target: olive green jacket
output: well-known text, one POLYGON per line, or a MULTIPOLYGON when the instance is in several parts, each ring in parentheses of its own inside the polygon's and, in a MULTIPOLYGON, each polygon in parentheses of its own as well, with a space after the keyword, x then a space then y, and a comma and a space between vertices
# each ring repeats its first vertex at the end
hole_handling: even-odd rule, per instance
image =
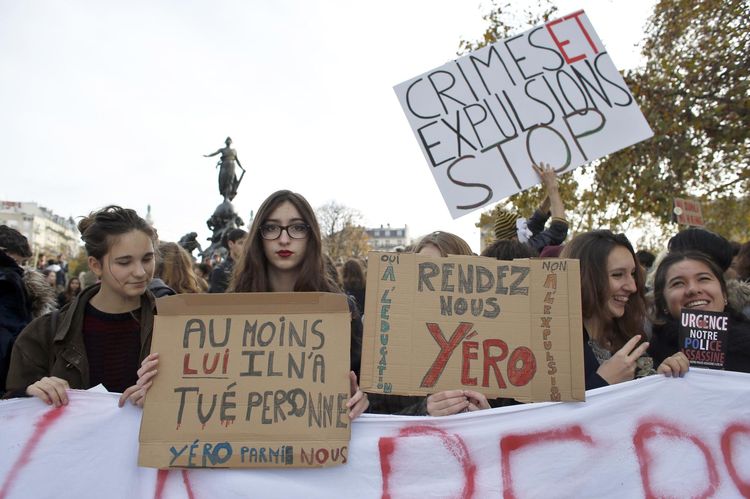
MULTIPOLYGON (((96 284, 85 289, 67 305, 58 312, 53 312, 40 317, 29 323, 19 335, 13 347, 7 379, 7 396, 24 395, 27 387, 44 377, 53 376, 66 380, 73 389, 90 389, 89 365, 82 330, 85 311, 87 303, 99 291, 100 285, 96 284)), ((150 351, 155 311, 155 302, 152 294, 147 290, 141 298, 140 318, 138 320, 141 325, 141 340, 140 361, 144 359, 150 351)))

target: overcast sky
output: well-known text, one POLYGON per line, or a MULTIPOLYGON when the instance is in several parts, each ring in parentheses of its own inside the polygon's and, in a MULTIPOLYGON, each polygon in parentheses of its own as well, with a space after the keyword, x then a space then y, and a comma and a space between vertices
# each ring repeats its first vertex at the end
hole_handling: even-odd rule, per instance
MULTIPOLYGON (((473 0, 290 1, 274 0, 160 1, 0 0, 0 153, 2 157, 0 200, 38 202, 60 215, 77 217, 106 204, 118 203, 145 213, 148 204, 162 239, 175 240, 188 231, 197 231, 202 241, 209 235, 205 222, 221 200, 217 185, 216 158, 202 158, 222 146, 226 136, 231 136, 243 166, 248 170, 233 204, 245 221, 269 193, 285 187, 304 194, 315 208, 331 199, 361 211, 366 226, 408 226, 413 237, 438 229, 457 233, 479 250, 478 211, 453 221, 391 87, 455 58, 460 39, 478 40, 486 25, 481 16, 488 8, 473 0)), ((558 1, 560 15, 584 8, 618 69, 639 65, 639 45, 653 0, 558 1)))

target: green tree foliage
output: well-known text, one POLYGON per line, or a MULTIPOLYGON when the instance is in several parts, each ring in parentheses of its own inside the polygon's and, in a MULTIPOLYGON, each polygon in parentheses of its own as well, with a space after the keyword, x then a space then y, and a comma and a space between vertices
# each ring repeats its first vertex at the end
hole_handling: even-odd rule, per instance
MULTIPOLYGON (((750 201, 746 195, 750 184, 750 90, 748 80, 750 64, 750 3, 746 0, 662 0, 657 3, 647 26, 643 50, 645 66, 624 73, 624 78, 654 132, 653 138, 608 156, 561 178, 560 186, 575 231, 601 227, 625 229, 637 226, 669 233, 678 229, 671 223, 673 198, 696 198, 701 201, 708 228, 731 238, 745 240, 750 238, 750 201), (580 189, 573 175, 588 188, 580 189)), ((519 32, 548 18, 556 10, 541 2, 522 14, 528 22, 511 24, 510 5, 493 4, 493 11, 485 16, 490 25, 478 43, 461 42, 461 51, 471 50, 505 37, 512 31, 519 32)), ((540 197, 538 187, 509 198, 509 202, 523 214, 530 214, 540 197)))
POLYGON ((592 207, 602 212, 609 203, 618 203, 620 209, 611 218, 616 224, 649 212, 664 224, 670 221, 674 197, 695 197, 701 200, 708 227, 727 236, 745 239, 750 238, 746 194, 750 180, 750 133, 750 87, 748 81, 750 62, 750 3, 745 0, 706 0, 699 2, 683 0, 663 0, 657 3, 646 30, 647 36, 643 50, 646 63, 644 68, 626 72, 624 77, 655 134, 652 139, 611 155, 599 164, 594 172, 595 192, 592 207))

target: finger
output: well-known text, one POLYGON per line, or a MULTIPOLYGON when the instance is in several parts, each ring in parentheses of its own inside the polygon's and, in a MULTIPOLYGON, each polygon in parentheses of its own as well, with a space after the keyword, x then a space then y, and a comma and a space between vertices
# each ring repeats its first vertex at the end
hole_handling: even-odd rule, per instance
POLYGON ((349 372, 350 388, 350 396, 354 396, 359 389, 356 375, 353 370, 349 372))
POLYGON ((151 382, 155 376, 158 372, 157 370, 153 370, 153 371, 148 372, 139 377, 136 384, 140 386, 142 386, 146 384, 144 383, 151 382))
POLYGON ((369 400, 365 397, 358 402, 351 410, 348 415, 351 421, 360 416, 369 406, 369 400))
POLYGON ((649 342, 644 342, 631 352, 630 356, 629 354, 630 359, 634 361, 639 358, 645 353, 649 346, 649 342))
POLYGON ((159 359, 155 359, 142 363, 141 367, 137 370, 137 374, 140 378, 144 373, 157 369, 159 363, 159 359))
POLYGON ((478 406, 471 402, 468 403, 467 410, 469 412, 473 412, 481 410, 478 406))
POLYGON ((129 399, 131 403, 135 406, 139 406, 142 407, 142 403, 145 398, 145 393, 139 386, 134 393, 130 395, 129 399))
POLYGON ((141 364, 142 365, 143 365, 150 361, 157 360, 158 360, 159 356, 158 352, 155 352, 148 355, 148 356, 144 358, 141 364))
POLYGON ((632 352, 640 340, 641 335, 636 335, 626 342, 624 346, 615 353, 620 353, 627 356, 631 352, 632 352))
POLYGON ((469 400, 470 404, 475 405, 479 409, 490 409, 489 403, 485 395, 481 393, 475 391, 467 390, 465 393, 469 400))
POLYGON ((346 407, 350 408, 357 404, 361 399, 365 398, 364 392, 357 390, 357 391, 349 400, 346 404, 346 407))
POLYGON ((428 399, 437 402, 455 398, 459 397, 464 398, 464 390, 448 390, 429 395, 428 399))
POLYGON ((445 416, 450 415, 457 414, 466 410, 469 404, 469 403, 466 399, 460 403, 452 405, 447 407, 430 412, 430 415, 435 416, 445 416))
POLYGON ((123 407, 125 403, 135 391, 136 391, 140 388, 136 385, 127 388, 122 394, 118 401, 118 405, 119 407, 123 407))
POLYGON ((676 374, 681 377, 688 372, 689 368, 689 361, 683 352, 679 352, 671 357, 669 358, 673 359, 673 363, 677 371, 676 374))
POLYGON ((59 407, 59 406, 68 404, 68 400, 66 390, 67 386, 67 382, 58 378, 49 378, 47 392, 50 393, 55 400, 55 405, 59 407))
POLYGON ((662 374, 668 377, 673 377, 674 375, 674 369, 670 364, 670 359, 665 359, 659 366, 657 370, 657 373, 662 374))
POLYGON ((36 397, 38 398, 48 405, 51 405, 53 402, 46 392, 38 387, 36 383, 27 387, 26 394, 30 396, 36 397))
POLYGON ((461 404, 466 402, 467 398, 461 394, 460 396, 452 397, 447 399, 437 400, 438 401, 428 399, 428 405, 430 405, 437 409, 443 409, 457 404, 461 404))
POLYGON ((56 407, 60 407, 60 400, 59 396, 48 378, 44 377, 33 385, 41 391, 50 402, 50 404, 56 407))
POLYGON ((435 404, 428 405, 428 413, 433 416, 454 414, 462 411, 468 406, 469 402, 464 398, 460 399, 452 399, 448 401, 442 401, 435 404))

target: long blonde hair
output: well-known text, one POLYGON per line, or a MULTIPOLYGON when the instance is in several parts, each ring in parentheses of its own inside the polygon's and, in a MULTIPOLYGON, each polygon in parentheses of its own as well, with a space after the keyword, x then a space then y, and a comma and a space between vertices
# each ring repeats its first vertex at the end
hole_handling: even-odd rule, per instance
POLYGON ((166 284, 179 294, 186 293, 199 293, 204 292, 207 288, 206 281, 196 275, 193 269, 193 263, 187 251, 174 242, 163 242, 159 244, 160 257, 155 274, 162 279, 166 284))

